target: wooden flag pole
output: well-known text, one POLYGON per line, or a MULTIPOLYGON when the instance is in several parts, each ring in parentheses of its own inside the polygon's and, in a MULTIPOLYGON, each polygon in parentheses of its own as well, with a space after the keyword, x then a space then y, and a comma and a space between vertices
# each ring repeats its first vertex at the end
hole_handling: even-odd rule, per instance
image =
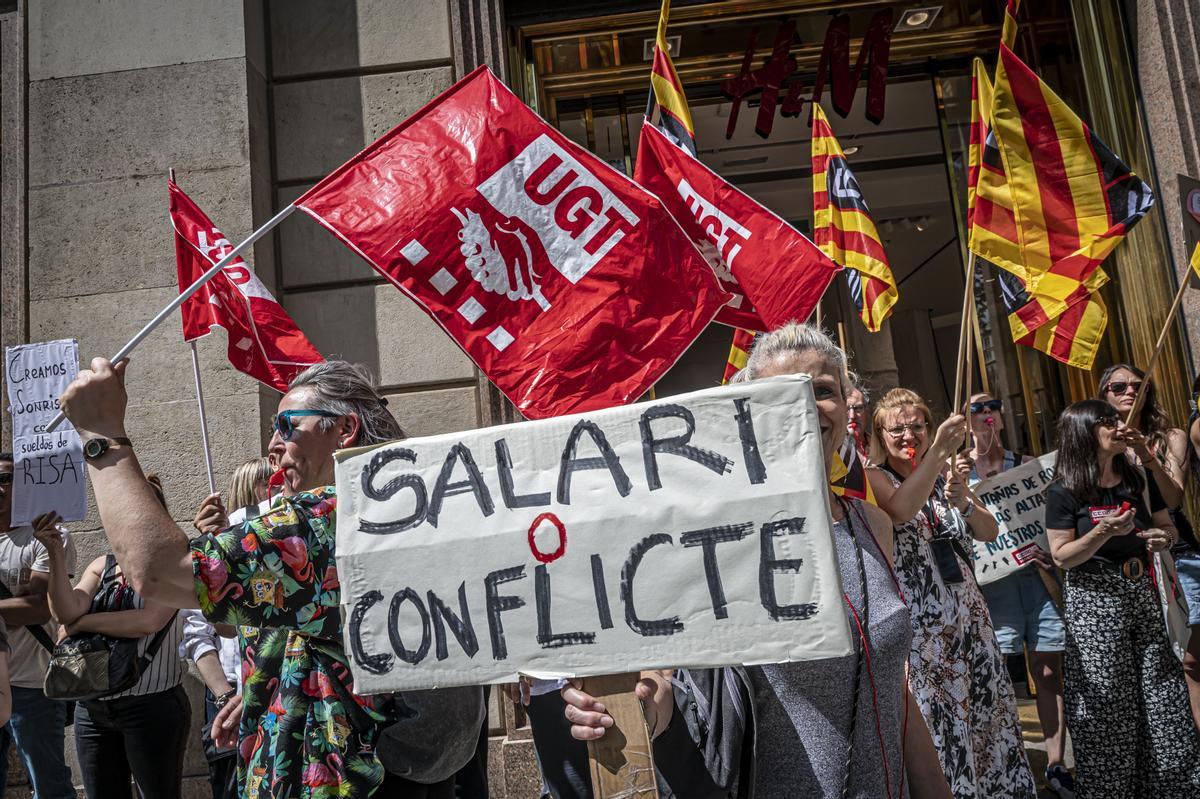
POLYGON ((1168 335, 1181 305, 1191 277, 1190 271, 1181 281, 1173 302, 1166 316, 1151 357, 1145 369, 1145 375, 1134 402, 1125 421, 1126 426, 1131 426, 1134 419, 1140 411, 1155 366, 1165 347, 1168 335))
MULTIPOLYGON (((956 360, 956 372, 955 387, 951 403, 951 412, 956 414, 961 407, 964 377, 964 360, 969 364, 970 349, 972 343, 970 336, 971 314, 974 308, 973 298, 974 276, 976 261, 975 253, 969 252, 961 318, 960 322, 959 349, 956 360)), ((970 378, 966 377, 969 386, 970 378)))
POLYGON ((585 678, 584 690, 603 704, 615 723, 599 741, 588 741, 589 768, 594 794, 597 799, 658 799, 652 748, 649 732, 640 702, 634 695, 634 689, 639 679, 638 672, 585 678))
MULTIPOLYGON (((226 266, 237 258, 247 249, 281 222, 295 210, 295 205, 288 205, 234 248, 166 306, 114 355, 110 360, 114 365, 127 358, 132 351, 172 313, 226 266)), ((52 432, 66 419, 65 414, 60 411, 46 427, 46 432, 52 432)))

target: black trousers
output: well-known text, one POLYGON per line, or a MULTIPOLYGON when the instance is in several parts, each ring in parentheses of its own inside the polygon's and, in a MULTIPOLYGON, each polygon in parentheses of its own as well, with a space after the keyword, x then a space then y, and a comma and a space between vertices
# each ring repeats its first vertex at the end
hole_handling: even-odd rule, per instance
POLYGON ((185 750, 190 726, 191 711, 184 689, 179 686, 163 692, 111 700, 96 700, 78 703, 75 719, 75 745, 88 799, 104 799, 128 795, 131 774, 144 799, 179 799, 185 750))

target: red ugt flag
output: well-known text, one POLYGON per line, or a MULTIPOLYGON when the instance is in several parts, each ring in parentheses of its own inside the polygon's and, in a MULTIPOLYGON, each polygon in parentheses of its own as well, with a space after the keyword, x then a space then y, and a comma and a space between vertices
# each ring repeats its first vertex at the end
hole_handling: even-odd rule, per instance
MULTIPOLYGON (((238 370, 283 393, 293 377, 307 367, 324 359, 243 260, 239 256, 181 305, 184 340, 189 341, 208 335, 214 326, 226 329, 229 361, 238 370)), ((169 180, 170 214, 175 233, 178 279, 181 293, 233 248, 207 216, 173 181, 169 180)))
POLYGON ((654 125, 642 125, 635 174, 637 182, 658 196, 711 264, 724 288, 734 294, 733 300, 719 311, 716 321, 751 330, 764 331, 792 321, 803 321, 809 317, 839 267, 819 250, 807 237, 666 138, 654 125))
POLYGON ((657 199, 546 124, 482 66, 330 175, 294 203, 341 238, 435 319, 526 417, 541 418, 628 403, 641 395, 673 364, 727 300, 708 265, 657 199))

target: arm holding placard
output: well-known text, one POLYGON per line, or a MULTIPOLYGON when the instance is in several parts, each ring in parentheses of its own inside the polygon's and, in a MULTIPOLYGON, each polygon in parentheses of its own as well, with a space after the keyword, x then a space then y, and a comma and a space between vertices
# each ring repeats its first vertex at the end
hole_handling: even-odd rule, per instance
POLYGON ((946 483, 944 494, 945 500, 960 513, 967 524, 972 538, 982 542, 992 542, 999 536, 999 525, 993 514, 978 499, 966 484, 972 463, 964 458, 956 464, 946 483))

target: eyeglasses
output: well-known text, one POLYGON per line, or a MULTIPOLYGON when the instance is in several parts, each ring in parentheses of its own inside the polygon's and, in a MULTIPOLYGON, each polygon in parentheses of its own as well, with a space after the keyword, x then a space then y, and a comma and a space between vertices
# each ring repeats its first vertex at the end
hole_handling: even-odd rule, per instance
POLYGON ((1118 396, 1123 395, 1131 388, 1134 392, 1140 391, 1143 381, 1132 382, 1122 381, 1109 382, 1104 388, 1104 392, 1118 396))
POLYGON ((1119 418, 1116 416, 1107 416, 1096 421, 1095 425, 1101 427, 1108 429, 1115 429, 1119 423, 1119 418))
POLYGON ((296 429, 293 419, 299 417, 307 417, 312 416, 324 418, 338 418, 340 414, 322 410, 297 409, 280 412, 272 417, 272 426, 274 430, 278 431, 283 441, 290 441, 296 429))
POLYGON ((922 422, 921 423, 899 424, 885 429, 885 432, 894 437, 899 438, 903 436, 906 431, 915 435, 925 432, 928 425, 922 422))
POLYGON ((852 404, 847 406, 847 411, 850 413, 860 414, 865 412, 868 407, 864 404, 852 404))
POLYGON ((970 411, 974 414, 981 413, 985 411, 998 412, 1002 410, 1003 404, 1001 399, 993 399, 992 400, 973 402, 970 403, 970 411))

